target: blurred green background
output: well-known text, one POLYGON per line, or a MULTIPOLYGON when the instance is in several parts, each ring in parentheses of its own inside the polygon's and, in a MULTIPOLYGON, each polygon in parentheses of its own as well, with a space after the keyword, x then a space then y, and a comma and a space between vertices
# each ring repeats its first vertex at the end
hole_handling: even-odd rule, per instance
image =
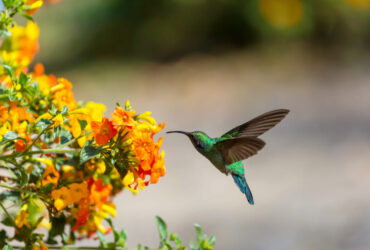
MULTIPOLYGON (((35 18, 40 27, 40 51, 35 61, 43 62, 47 72, 66 77, 74 84, 76 99, 105 103, 108 116, 117 101, 122 103, 128 98, 139 112, 151 110, 158 121, 167 123, 166 130, 204 130, 211 136, 216 136, 264 112, 277 108, 288 108, 292 111, 283 122, 262 137, 268 144, 258 155, 246 161, 246 174, 257 204, 250 206, 234 184, 232 178, 223 176, 204 158, 195 151, 186 137, 161 133, 165 138, 163 147, 166 151, 167 175, 156 184, 136 196, 126 191, 115 200, 119 211, 115 222, 128 230, 129 246, 135 247, 138 242, 154 247, 158 242, 154 216, 160 214, 168 223, 170 231, 178 232, 185 240, 195 237, 192 223, 200 223, 206 233, 217 235, 216 249, 336 249, 368 249, 370 244, 370 181, 370 112, 370 17, 368 0, 327 0, 315 1, 293 0, 254 0, 248 1, 226 0, 87 0, 83 1, 62 0, 59 4, 49 5, 35 14, 35 18)), ((88 245, 96 242, 81 242, 88 245)))
POLYGON ((42 49, 38 58, 54 70, 65 69, 85 61, 108 59, 120 59, 148 60, 165 62, 174 61, 192 53, 215 54, 244 49, 252 50, 261 46, 266 49, 279 45, 296 44, 318 48, 335 53, 339 51, 346 56, 369 50, 370 40, 369 0, 326 0, 316 1, 294 0, 253 0, 249 1, 229 0, 186 0, 115 0, 103 1, 99 0, 79 1, 64 0, 56 5, 52 5, 36 14, 36 19, 39 23, 42 31, 40 44, 42 49))

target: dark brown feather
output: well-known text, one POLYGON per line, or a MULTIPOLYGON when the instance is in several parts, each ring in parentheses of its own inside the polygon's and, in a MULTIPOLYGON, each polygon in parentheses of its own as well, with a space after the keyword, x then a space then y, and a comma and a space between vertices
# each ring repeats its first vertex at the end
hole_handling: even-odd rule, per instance
POLYGON ((234 128, 223 135, 222 134, 222 138, 248 137, 257 137, 264 133, 273 127, 283 119, 290 111, 286 109, 277 109, 279 110, 274 110, 263 114, 239 126, 234 128))
POLYGON ((227 139, 217 142, 215 146, 221 151, 224 157, 227 164, 229 164, 246 159, 256 154, 261 149, 264 147, 265 143, 264 141, 258 138, 248 137, 241 137, 235 138, 227 139))

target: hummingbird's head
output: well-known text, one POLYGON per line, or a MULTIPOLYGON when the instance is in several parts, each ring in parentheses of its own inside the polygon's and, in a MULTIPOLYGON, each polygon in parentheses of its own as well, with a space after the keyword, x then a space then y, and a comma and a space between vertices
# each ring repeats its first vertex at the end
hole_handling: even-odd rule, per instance
POLYGON ((180 133, 185 135, 188 136, 191 141, 195 147, 199 149, 203 149, 206 145, 208 141, 210 138, 204 132, 200 131, 187 132, 183 131, 169 131, 166 133, 180 133))

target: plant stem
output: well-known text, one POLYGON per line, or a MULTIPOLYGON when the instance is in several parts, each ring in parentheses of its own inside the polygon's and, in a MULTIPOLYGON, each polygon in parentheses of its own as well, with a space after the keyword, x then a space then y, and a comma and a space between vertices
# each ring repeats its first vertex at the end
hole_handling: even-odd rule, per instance
POLYGON ((7 209, 3 206, 2 202, 0 202, 0 206, 3 210, 7 216, 8 218, 9 216, 9 218, 12 222, 12 224, 15 225, 13 226, 17 228, 16 224, 13 217, 8 213, 7 209))
POLYGON ((49 124, 47 127, 42 130, 32 142, 26 149, 24 153, 26 153, 31 149, 32 149, 33 146, 42 135, 43 133, 44 135, 44 132, 50 129, 50 127, 54 124, 49 124))
POLYGON ((15 153, 8 155, 4 155, 0 156, 0 160, 5 159, 21 156, 39 154, 56 153, 75 153, 80 151, 80 149, 69 149, 56 148, 52 149, 48 149, 38 150, 34 151, 24 152, 20 154, 19 153, 15 153))
POLYGON ((7 184, 0 183, 0 187, 6 188, 14 191, 25 193, 29 193, 33 194, 35 193, 25 190, 15 187, 6 185, 7 184))

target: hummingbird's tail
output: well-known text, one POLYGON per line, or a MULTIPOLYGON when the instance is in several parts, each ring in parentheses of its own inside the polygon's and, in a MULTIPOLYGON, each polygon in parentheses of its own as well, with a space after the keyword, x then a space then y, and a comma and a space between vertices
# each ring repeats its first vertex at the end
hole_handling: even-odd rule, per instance
POLYGON ((232 176, 235 182, 239 188, 242 193, 244 193, 248 201, 252 206, 254 203, 253 197, 250 189, 246 181, 246 178, 243 176, 242 176, 232 173, 232 176))

